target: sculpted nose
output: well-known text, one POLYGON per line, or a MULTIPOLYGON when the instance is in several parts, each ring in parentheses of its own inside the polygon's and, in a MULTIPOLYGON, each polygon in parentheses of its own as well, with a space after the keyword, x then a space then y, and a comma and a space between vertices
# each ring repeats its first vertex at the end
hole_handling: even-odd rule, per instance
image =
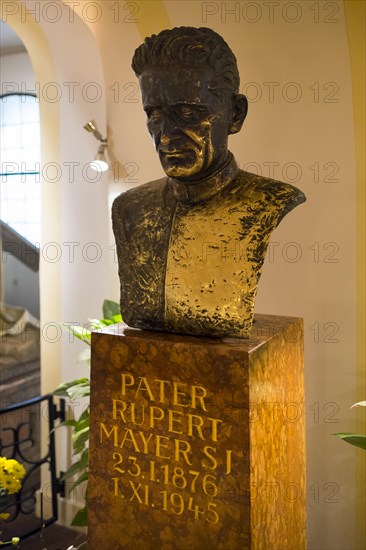
POLYGON ((169 145, 170 141, 170 139, 168 135, 164 133, 162 133, 161 136, 160 141, 162 145, 169 145))
POLYGON ((167 116, 165 116, 162 121, 160 131, 161 129, 160 141, 162 145, 169 145, 176 135, 177 129, 175 123, 167 116))

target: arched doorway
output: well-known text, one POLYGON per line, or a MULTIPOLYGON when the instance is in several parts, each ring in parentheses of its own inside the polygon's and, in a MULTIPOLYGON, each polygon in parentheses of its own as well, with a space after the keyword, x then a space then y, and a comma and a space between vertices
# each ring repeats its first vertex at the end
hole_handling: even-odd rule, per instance
MULTIPOLYGON (((106 131, 106 116, 103 71, 98 44, 84 21, 65 4, 59 2, 60 16, 56 23, 50 20, 51 14, 36 13, 36 9, 42 9, 43 2, 15 2, 2 4, 2 19, 12 27, 25 45, 32 63, 40 100, 41 143, 42 221, 42 245, 40 249, 40 334, 41 356, 41 394, 52 392, 60 383, 86 375, 84 365, 78 364, 77 359, 80 349, 63 328, 63 322, 82 323, 89 317, 97 316, 106 294, 103 282, 109 269, 108 200, 107 175, 95 177, 86 167, 96 153, 96 141, 82 129, 85 123, 94 118, 104 136, 106 131)), ((57 461, 59 469, 65 470, 70 463, 70 446, 63 435, 63 444, 58 446, 57 461)), ((61 522, 69 523, 75 512, 70 506, 61 511, 61 522)), ((42 435, 43 444, 47 445, 48 433, 42 435)))
POLYGON ((62 381, 75 377, 75 367, 77 352, 62 334, 62 322, 82 322, 92 315, 94 306, 99 311, 105 295, 102 284, 108 265, 106 251, 109 245, 107 224, 108 208, 106 175, 96 179, 86 170, 87 163, 95 156, 95 142, 83 132, 83 126, 89 119, 95 119, 103 133, 106 126, 105 99, 102 64, 99 49, 94 37, 84 21, 66 5, 60 4, 56 22, 51 19, 52 13, 43 14, 36 11, 42 9, 42 3, 22 2, 3 4, 2 19, 12 27, 27 48, 33 67, 40 101, 41 139, 42 224, 42 245, 40 256, 41 384, 42 394, 51 391, 62 381))

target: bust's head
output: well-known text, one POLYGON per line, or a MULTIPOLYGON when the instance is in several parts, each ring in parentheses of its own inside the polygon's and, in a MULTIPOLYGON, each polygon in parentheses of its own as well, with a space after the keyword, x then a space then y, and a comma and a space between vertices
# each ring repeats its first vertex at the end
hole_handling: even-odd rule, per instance
POLYGON ((239 76, 235 56, 221 36, 207 28, 181 27, 163 31, 146 39, 134 54, 132 66, 140 81, 144 109, 147 115, 147 125, 156 147, 163 169, 168 176, 190 183, 208 177, 225 163, 228 152, 228 135, 236 133, 240 130, 247 112, 247 102, 245 96, 239 94, 239 76))

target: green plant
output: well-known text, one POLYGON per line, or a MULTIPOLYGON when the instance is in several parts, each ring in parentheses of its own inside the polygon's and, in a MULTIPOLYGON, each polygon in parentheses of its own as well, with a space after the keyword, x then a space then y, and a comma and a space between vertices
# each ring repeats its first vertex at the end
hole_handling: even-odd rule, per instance
MULTIPOLYGON (((73 455, 74 461, 64 474, 62 478, 63 481, 76 477, 70 488, 70 491, 74 490, 77 486, 88 481, 88 448, 90 417, 90 407, 88 402, 78 419, 73 418, 67 420, 59 425, 72 427, 72 439, 73 455)), ((100 330, 110 325, 123 321, 120 313, 119 304, 110 300, 105 300, 103 304, 103 319, 88 319, 88 326, 72 325, 66 325, 73 335, 80 340, 86 343, 89 347, 79 355, 79 360, 87 362, 90 366, 90 353, 91 337, 92 331, 100 330)), ((64 397, 73 402, 77 402, 81 398, 88 398, 90 394, 90 380, 87 376, 61 385, 52 393, 57 396, 64 397)), ((85 506, 79 510, 73 519, 71 525, 76 526, 87 526, 87 503, 85 497, 85 506)))
MULTIPOLYGON (((361 448, 365 450, 366 450, 366 435, 364 434, 342 433, 333 434, 350 444, 361 448)), ((357 407, 366 407, 366 401, 361 401, 356 403, 351 406, 351 409, 357 407)))

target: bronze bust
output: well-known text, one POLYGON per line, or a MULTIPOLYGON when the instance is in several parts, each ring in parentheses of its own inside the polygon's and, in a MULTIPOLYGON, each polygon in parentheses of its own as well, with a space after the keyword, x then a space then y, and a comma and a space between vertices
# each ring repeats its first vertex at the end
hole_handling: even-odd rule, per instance
POLYGON ((209 28, 181 27, 163 31, 146 39, 134 54, 132 66, 139 79, 149 132, 152 137, 166 176, 123 193, 114 201, 112 217, 118 257, 121 288, 121 311, 124 321, 132 327, 196 335, 249 338, 254 316, 254 304, 260 275, 271 233, 286 214, 305 200, 304 194, 294 186, 239 170, 234 158, 228 149, 228 136, 240 131, 247 113, 247 98, 239 93, 239 76, 235 57, 223 38, 209 28))

